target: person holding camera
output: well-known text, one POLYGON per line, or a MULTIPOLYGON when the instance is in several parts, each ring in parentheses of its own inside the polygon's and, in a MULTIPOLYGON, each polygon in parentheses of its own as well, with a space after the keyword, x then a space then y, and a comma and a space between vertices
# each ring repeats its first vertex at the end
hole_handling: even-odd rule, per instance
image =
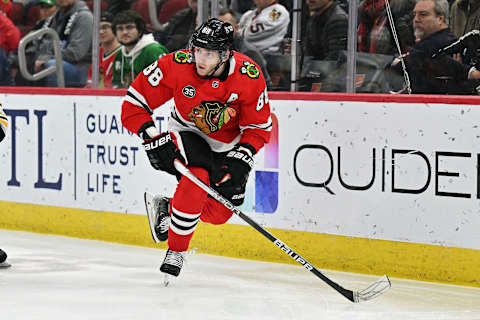
MULTIPOLYGON (((477 69, 454 58, 451 53, 442 52, 443 49, 448 47, 457 40, 449 28, 447 22, 447 18, 449 15, 449 5, 447 0, 418 0, 413 11, 414 18, 413 23, 414 31, 416 42, 412 49, 407 52, 403 57, 407 71, 410 77, 412 93, 429 94, 443 94, 448 93, 452 94, 473 93, 472 85, 476 82, 468 82, 468 80, 480 79, 480 73, 477 69)), ((390 68, 396 72, 402 72, 401 58, 396 58, 391 64, 390 68)))

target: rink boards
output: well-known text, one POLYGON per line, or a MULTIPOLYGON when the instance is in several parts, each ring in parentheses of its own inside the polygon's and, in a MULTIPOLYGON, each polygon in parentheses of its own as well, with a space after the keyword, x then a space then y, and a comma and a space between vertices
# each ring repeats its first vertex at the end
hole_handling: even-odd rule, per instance
MULTIPOLYGON (((298 94, 270 93, 274 127, 270 143, 257 155, 255 169, 249 180, 246 203, 240 208, 320 268, 332 269, 469 285, 480 287, 480 235, 477 229, 480 224, 480 155, 477 147, 479 139, 480 100, 472 98, 404 97, 360 95, 298 94)), ((6 228, 67 235, 148 246, 152 246, 143 203, 143 191, 168 195, 173 193, 176 180, 151 168, 138 138, 121 127, 120 107, 124 92, 104 91, 30 89, 28 93, 9 88, 0 98, 10 118, 10 132, 0 147, 0 227, 6 228)), ((199 225, 191 245, 206 253, 271 261, 290 262, 289 258, 238 218, 223 226, 199 225)), ((166 129, 169 113, 167 105, 155 112, 154 119, 161 131, 166 129)))

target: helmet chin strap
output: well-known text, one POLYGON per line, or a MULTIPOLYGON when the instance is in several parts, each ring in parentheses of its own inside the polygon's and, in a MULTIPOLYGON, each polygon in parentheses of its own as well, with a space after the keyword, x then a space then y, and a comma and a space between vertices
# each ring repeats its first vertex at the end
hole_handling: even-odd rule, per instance
POLYGON ((226 63, 226 61, 220 61, 216 66, 212 72, 208 75, 202 78, 209 79, 210 79, 214 77, 214 75, 216 72, 221 66, 221 65, 226 63))

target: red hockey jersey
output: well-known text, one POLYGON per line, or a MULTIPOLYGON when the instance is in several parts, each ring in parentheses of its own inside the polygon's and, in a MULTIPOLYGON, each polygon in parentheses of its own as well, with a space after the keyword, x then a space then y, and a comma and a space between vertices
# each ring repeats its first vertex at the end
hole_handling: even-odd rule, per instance
MULTIPOLYGON (((113 64, 115 57, 116 53, 123 47, 119 46, 114 50, 107 55, 104 54, 104 50, 101 45, 99 48, 99 88, 112 88, 113 68, 113 64)), ((90 66, 88 77, 90 83, 91 82, 92 76, 92 66, 90 66)), ((89 87, 89 85, 86 86, 89 87)))
POLYGON ((170 116, 169 131, 195 131, 209 143, 213 151, 222 152, 230 150, 236 143, 247 142, 258 150, 269 140, 272 123, 268 95, 264 78, 260 68, 249 57, 234 51, 229 61, 228 77, 224 79, 215 78, 207 79, 199 77, 192 62, 191 55, 187 50, 180 50, 162 57, 140 73, 130 87, 122 105, 122 123, 129 130, 135 133, 147 122, 152 121, 153 110, 159 107, 173 97, 175 105, 170 116))

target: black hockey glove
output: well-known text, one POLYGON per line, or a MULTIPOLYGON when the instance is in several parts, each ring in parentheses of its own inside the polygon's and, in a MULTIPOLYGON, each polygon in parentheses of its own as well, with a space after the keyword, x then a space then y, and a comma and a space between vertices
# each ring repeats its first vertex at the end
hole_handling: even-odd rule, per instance
POLYGON ((231 201, 235 206, 239 206, 244 202, 245 190, 249 174, 254 164, 253 156, 256 152, 255 148, 246 143, 239 143, 232 150, 228 152, 221 163, 220 167, 215 169, 213 175, 213 183, 212 187, 223 196, 231 201))
POLYGON ((179 149, 175 142, 175 140, 169 132, 164 132, 158 135, 157 135, 152 138, 148 138, 144 139, 143 145, 148 157, 152 167, 158 170, 164 171, 170 174, 177 176, 179 174, 175 168, 173 164, 174 159, 178 159, 185 164, 187 163, 184 158, 181 154, 179 149))

